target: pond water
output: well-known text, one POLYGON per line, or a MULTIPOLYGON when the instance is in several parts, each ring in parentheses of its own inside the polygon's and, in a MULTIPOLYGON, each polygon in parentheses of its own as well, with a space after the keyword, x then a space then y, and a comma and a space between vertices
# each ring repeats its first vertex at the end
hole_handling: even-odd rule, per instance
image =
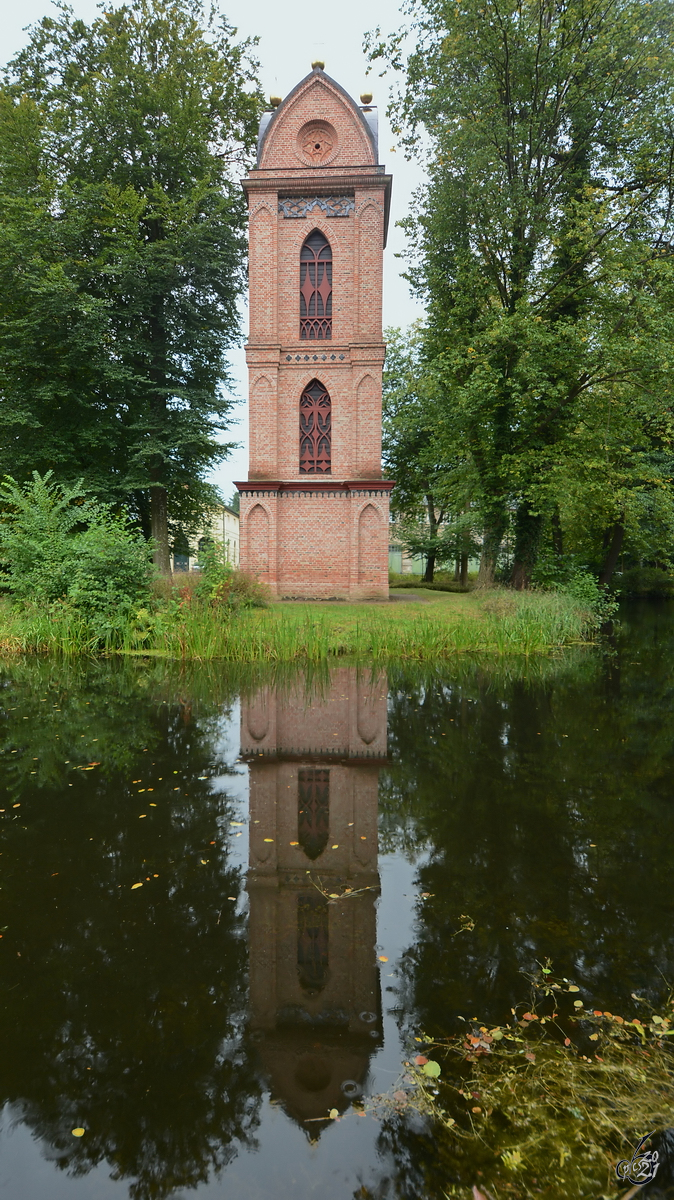
POLYGON ((9 1200, 235 1199, 423 1200, 443 1194, 432 1170, 433 1139, 418 1121, 394 1125, 357 1112, 363 1097, 393 1089, 415 1033, 452 1034, 461 1015, 499 1022, 529 993, 523 973, 546 961, 580 985, 587 1003, 618 1012, 629 1010, 631 992, 657 997, 674 977, 674 610, 653 604, 627 609, 615 642, 532 663, 442 665, 439 669, 380 672, 344 667, 314 674, 246 672, 140 660, 65 665, 47 661, 5 662, 0 669, 0 994, 0 1193, 9 1200))

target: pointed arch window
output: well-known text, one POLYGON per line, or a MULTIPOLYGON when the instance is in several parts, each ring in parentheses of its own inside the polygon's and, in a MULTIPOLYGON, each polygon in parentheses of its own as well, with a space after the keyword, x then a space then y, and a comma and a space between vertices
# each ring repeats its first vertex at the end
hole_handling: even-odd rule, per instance
POLYGON ((327 983, 329 959, 329 918, 327 900, 317 892, 310 894, 300 894, 297 898, 297 964, 300 986, 310 994, 320 993, 327 983))
POLYGON ((323 234, 317 228, 305 239, 300 256, 300 340, 331 340, 332 318, 332 253, 330 244, 323 234))
POLYGON ((330 773, 328 769, 301 768, 298 772, 298 837, 299 843, 307 857, 312 860, 319 858, 327 844, 329 833, 329 777, 330 773))
POLYGON ((318 380, 314 379, 307 385, 300 399, 300 474, 331 474, 331 399, 326 389, 318 380))

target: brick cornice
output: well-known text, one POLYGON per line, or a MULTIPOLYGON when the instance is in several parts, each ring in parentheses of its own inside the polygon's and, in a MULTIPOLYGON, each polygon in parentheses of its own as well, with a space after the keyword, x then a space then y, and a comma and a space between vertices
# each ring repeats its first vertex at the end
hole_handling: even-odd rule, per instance
POLYGON ((350 183, 352 188, 359 187, 390 188, 392 184, 392 175, 385 173, 384 169, 364 165, 339 168, 328 168, 312 167, 256 169, 242 179, 241 186, 246 193, 257 191, 265 192, 288 191, 289 195, 301 194, 309 188, 313 194, 329 193, 334 189, 344 190, 350 183))
POLYGON ((244 347, 248 365, 252 366, 281 363, 285 366, 302 366, 314 363, 322 363, 332 366, 367 365, 371 364, 379 366, 384 362, 386 351, 386 344, 382 342, 340 344, 329 341, 321 342, 300 342, 284 344, 250 340, 244 347))
POLYGON ((291 481, 271 480, 262 480, 234 481, 234 486, 242 493, 274 495, 285 492, 323 492, 364 493, 378 492, 384 494, 389 494, 395 485, 395 481, 385 479, 340 481, 316 476, 307 476, 306 481, 295 480, 291 481))

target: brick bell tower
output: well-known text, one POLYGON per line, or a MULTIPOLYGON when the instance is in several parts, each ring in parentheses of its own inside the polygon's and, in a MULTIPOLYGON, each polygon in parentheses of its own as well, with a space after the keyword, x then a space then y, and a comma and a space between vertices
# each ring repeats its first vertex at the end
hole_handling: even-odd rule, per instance
POLYGON ((272 112, 264 113, 260 124, 257 165, 243 182, 249 205, 250 333, 246 350, 249 373, 250 456, 248 481, 236 483, 241 495, 241 567, 267 582, 276 596, 301 598, 386 599, 388 595, 389 494, 394 484, 381 478, 381 383, 385 349, 382 339, 382 263, 392 182, 378 162, 377 111, 369 105, 360 106, 318 66, 272 112))

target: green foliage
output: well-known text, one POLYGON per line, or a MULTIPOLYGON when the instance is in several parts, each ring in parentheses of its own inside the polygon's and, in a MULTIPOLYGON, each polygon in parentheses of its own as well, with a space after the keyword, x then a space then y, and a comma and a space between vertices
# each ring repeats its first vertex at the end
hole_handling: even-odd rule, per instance
POLYGON ((370 41, 371 60, 386 59, 405 74, 403 90, 391 103, 391 118, 409 153, 421 156, 429 176, 404 224, 410 237, 410 280, 430 308, 423 355, 426 393, 433 397, 431 456, 449 481, 462 459, 483 530, 483 582, 493 579, 500 546, 509 529, 514 543, 513 583, 527 585, 555 513, 560 520, 567 549, 602 565, 606 529, 624 528, 627 541, 671 544, 673 526, 671 349, 674 344, 674 220, 670 117, 674 95, 674 25, 670 0, 646 4, 631 0, 588 11, 580 0, 518 2, 422 0, 409 8, 412 24, 385 42, 370 41))
POLYGON ((532 576, 532 583, 541 588, 560 591, 565 593, 581 604, 586 606, 600 623, 610 620, 617 612, 618 606, 614 598, 602 587, 598 584, 596 576, 571 555, 560 557, 549 552, 539 554, 532 576))
POLYGON ((219 541, 205 540, 199 551, 200 576, 196 589, 196 594, 199 599, 206 599, 212 604, 232 610, 255 607, 267 607, 271 594, 268 586, 232 565, 228 558, 226 549, 219 541))
POLYGON ((9 476, 0 487, 0 503, 4 510, 0 516, 0 564, 4 570, 2 586, 16 601, 39 606, 61 602, 85 616, 118 616, 150 591, 151 549, 138 531, 131 529, 125 519, 115 515, 106 506, 88 499, 80 486, 67 487, 54 482, 50 471, 42 478, 36 471, 31 482, 21 487, 9 476))
POLYGON ((438 429, 442 424, 442 407, 435 389, 435 381, 427 362, 427 336, 421 324, 416 324, 407 332, 392 328, 386 330, 387 354, 383 380, 383 459, 385 470, 397 483, 391 497, 396 536, 408 552, 426 558, 428 579, 432 580, 436 564, 448 563, 475 553, 477 546, 474 534, 476 513, 471 511, 470 496, 473 482, 470 464, 465 453, 447 454, 447 445, 438 438, 438 429))
POLYGON ((619 595, 628 597, 670 599, 674 597, 674 579, 670 573, 659 568, 636 567, 623 572, 615 578, 614 589, 619 595))
POLYGON ((235 30, 196 0, 137 0, 104 12, 87 26, 63 3, 31 29, 27 45, 8 66, 0 98, 0 469, 22 480, 53 467, 57 478, 71 484, 80 477, 99 499, 123 506, 161 542, 164 568, 168 565, 168 526, 192 528, 217 497, 206 476, 230 448, 222 441, 230 406, 226 352, 239 338, 238 300, 245 286, 245 202, 237 180, 254 147, 260 102, 251 43, 236 40, 235 30))

